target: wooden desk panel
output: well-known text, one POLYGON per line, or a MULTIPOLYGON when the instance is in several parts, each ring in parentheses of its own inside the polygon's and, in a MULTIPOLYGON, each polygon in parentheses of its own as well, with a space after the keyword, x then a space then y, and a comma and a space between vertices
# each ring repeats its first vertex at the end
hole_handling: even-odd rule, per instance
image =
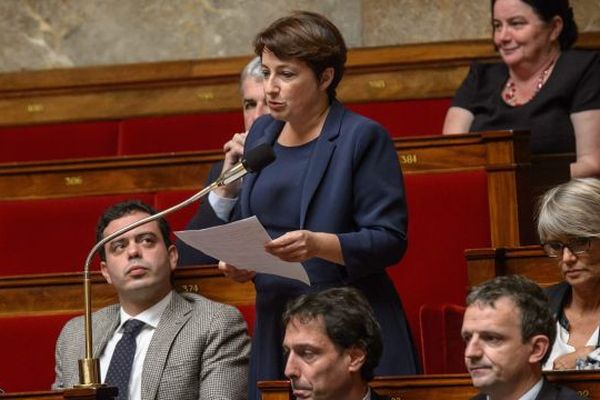
MULTIPOLYGON (((29 315, 50 314, 60 312, 83 312, 83 278, 81 273, 66 273, 64 274, 53 274, 4 277, 0 278, 0 316, 29 315)), ((177 269, 175 275, 175 286, 177 290, 198 293, 208 298, 236 306, 241 305, 253 305, 255 300, 255 293, 253 283, 240 284, 224 277, 221 272, 217 270, 216 266, 201 266, 199 267, 186 267, 177 269)), ((107 284, 99 272, 92 272, 92 288, 93 308, 96 309, 119 302, 113 286, 107 284)))
POLYGON ((66 399, 71 400, 111 400, 115 398, 116 387, 102 387, 97 389, 89 388, 78 388, 55 391, 36 392, 12 393, 0 394, 0 399, 31 400, 62 400, 66 399))
MULTIPOLYGON (((176 61, 5 73, 0 75, 0 126, 22 125, 85 120, 116 119, 146 116, 200 112, 214 112, 239 109, 239 73, 249 60, 250 56, 217 59, 176 61)), ((338 89, 339 97, 343 102, 363 102, 387 100, 437 98, 452 96, 466 75, 470 63, 475 60, 499 60, 489 39, 453 42, 416 44, 349 50, 345 76, 338 89)), ((600 49, 600 32, 582 32, 576 44, 578 48, 600 49)))
POLYGON ((0 399, 28 400, 64 400, 64 395, 63 391, 47 391, 43 392, 32 392, 10 393, 4 393, 0 394, 0 399))
POLYGON ((38 199, 94 195, 159 191, 164 190, 200 190, 200 184, 206 180, 211 165, 222 158, 222 152, 215 151, 209 152, 189 152, 134 156, 127 156, 74 160, 5 164, 0 164, 0 190, 2 200, 38 199))
POLYGON ((518 274, 523 275, 537 282, 540 286, 545 287, 555 284, 563 280, 556 260, 547 257, 542 247, 538 245, 529 246, 502 248, 478 249, 470 249, 465 251, 465 256, 467 261, 469 282, 470 286, 473 286, 500 275, 518 274))
MULTIPOLYGON (((462 135, 396 138, 394 143, 404 174, 439 173, 454 171, 485 170, 488 176, 489 203, 491 220, 491 243, 496 246, 508 246, 531 242, 533 238, 531 219, 531 199, 529 187, 529 167, 528 134, 524 132, 494 131, 462 135)), ((151 192, 165 190, 188 190, 199 189, 213 163, 221 158, 221 151, 207 152, 197 152, 76 160, 11 164, 0 165, 0 192, 3 200, 31 199, 124 193, 151 192)))
MULTIPOLYGON (((382 377, 376 378, 370 383, 371 387, 381 394, 390 396, 395 400, 466 400, 479 392, 472 386, 470 377, 466 374, 457 374, 455 375, 435 375, 382 377)), ((579 392, 579 394, 591 400, 600 400, 600 374, 581 371, 573 371, 569 372, 553 372, 545 375, 552 382, 567 386, 579 392)), ((291 400, 290 387, 288 381, 269 381, 257 383, 262 395, 262 400, 291 400)))

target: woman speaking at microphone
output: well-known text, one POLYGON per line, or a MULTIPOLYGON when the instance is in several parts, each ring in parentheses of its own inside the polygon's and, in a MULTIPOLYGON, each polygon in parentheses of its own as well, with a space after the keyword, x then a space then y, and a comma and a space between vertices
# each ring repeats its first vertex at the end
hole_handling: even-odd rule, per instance
POLYGON ((209 196, 210 211, 198 216, 204 226, 256 215, 274 239, 265 246, 266 251, 286 261, 302 263, 309 275, 311 286, 289 279, 240 269, 222 262, 218 265, 227 277, 242 282, 253 279, 256 289, 256 320, 253 340, 249 386, 251 400, 258 398, 256 380, 283 379, 284 357, 282 350, 283 331, 281 317, 287 302, 303 293, 347 285, 360 289, 371 303, 383 331, 385 350, 376 375, 413 374, 419 372, 418 363, 400 300, 385 268, 400 261, 407 245, 407 215, 401 170, 390 138, 382 126, 345 108, 336 98, 336 88, 343 75, 347 49, 339 30, 326 17, 310 12, 296 12, 274 22, 254 39, 255 53, 261 57, 264 89, 270 113, 256 120, 247 136, 235 135, 224 147, 226 153, 224 171, 238 161, 243 151, 264 142, 272 144, 277 159, 257 174, 246 176, 241 184, 232 184, 209 196), (217 217, 209 223, 210 215, 217 217))

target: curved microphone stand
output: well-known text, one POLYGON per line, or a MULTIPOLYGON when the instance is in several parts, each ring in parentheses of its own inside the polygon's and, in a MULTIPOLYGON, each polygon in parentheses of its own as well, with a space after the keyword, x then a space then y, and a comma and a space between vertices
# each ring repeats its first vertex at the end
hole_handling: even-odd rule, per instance
POLYGON ((189 198, 167 209, 142 219, 120 229, 97 242, 87 256, 84 267, 84 304, 85 358, 79 360, 79 371, 80 383, 77 387, 98 387, 103 386, 100 382, 100 376, 99 359, 93 357, 93 348, 91 290, 91 281, 90 264, 95 253, 108 242, 121 235, 140 226, 153 221, 189 205, 195 202, 216 188, 233 182, 250 172, 256 172, 272 162, 276 158, 269 144, 261 144, 247 152, 246 158, 227 171, 223 172, 215 181, 189 198))

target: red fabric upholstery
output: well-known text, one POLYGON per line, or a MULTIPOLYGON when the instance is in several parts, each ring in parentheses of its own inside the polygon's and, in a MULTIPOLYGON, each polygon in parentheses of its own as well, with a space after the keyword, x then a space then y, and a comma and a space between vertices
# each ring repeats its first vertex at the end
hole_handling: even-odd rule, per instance
POLYGON ((0 275, 19 275, 26 274, 81 271, 86 257, 95 242, 95 226, 98 219, 105 209, 120 201, 135 197, 152 205, 154 198, 152 194, 143 194, 125 195, 98 196, 58 199, 11 201, 0 202, 0 263, 0 275))
POLYGON ((403 136, 411 136, 432 135, 441 134, 445 115, 451 103, 451 98, 443 98, 439 99, 427 99, 401 100, 390 102, 352 103, 346 105, 355 112, 377 121, 385 127, 392 137, 403 136))
POLYGON ((460 334, 465 307, 453 304, 434 305, 430 304, 425 304, 419 309, 420 323, 420 343, 423 350, 422 357, 423 372, 426 374, 435 374, 462 373, 467 372, 464 362, 464 353, 465 345, 460 334))
POLYGON ((464 361, 465 344, 462 338, 461 333, 462 323, 465 310, 465 307, 453 304, 446 304, 442 306, 444 322, 445 342, 444 352, 445 368, 444 373, 467 373, 464 361))
POLYGON ((21 162, 41 160, 113 156, 117 154, 118 122, 99 122, 43 125, 5 128, 0 128, 0 162, 21 162))
POLYGON ((243 117, 241 111, 204 114, 178 115, 133 119, 122 121, 120 126, 119 145, 118 151, 119 155, 127 155, 153 153, 160 153, 217 149, 221 149, 225 142, 231 138, 234 133, 243 131, 243 117))
POLYGON ((8 392, 45 391, 49 390, 54 380, 54 355, 56 340, 62 328, 66 322, 77 314, 72 313, 37 316, 27 316, 5 317, 0 318, 0 342, 2 358, 0 365, 0 387, 8 392))
MULTIPOLYGON (((185 200, 197 192, 195 191, 163 191, 161 192, 157 192, 155 196, 154 205, 158 212, 171 207, 180 202, 185 200)), ((166 218, 173 232, 180 230, 185 230, 187 223, 191 220, 198 208, 198 202, 195 203, 166 216, 166 218)), ((200 186, 197 190, 201 190, 200 186)), ((174 235, 172 239, 174 240, 174 235)))
POLYGON ((409 212, 408 250, 398 267, 387 269, 402 299, 416 343, 420 343, 419 322, 419 309, 422 304, 433 303, 442 303, 464 304, 467 285, 467 270, 464 254, 464 249, 490 247, 490 228, 487 191, 487 180, 485 171, 471 171, 433 174, 405 174, 405 185, 409 212))
POLYGON ((237 307, 239 311, 240 311, 246 322, 248 327, 248 334, 251 336, 253 333, 254 324, 255 320, 255 305, 253 304, 251 305, 238 305, 237 307))
POLYGON ((444 334, 443 316, 441 307, 429 304, 425 304, 420 307, 419 312, 420 346, 422 350, 421 358, 423 373, 428 374, 437 374, 444 373, 444 343, 445 339, 444 334))

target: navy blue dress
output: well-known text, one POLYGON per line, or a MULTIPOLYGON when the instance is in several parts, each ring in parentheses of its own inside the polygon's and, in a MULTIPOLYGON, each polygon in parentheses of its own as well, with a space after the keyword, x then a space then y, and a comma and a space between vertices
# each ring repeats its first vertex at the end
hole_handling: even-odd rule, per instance
MULTIPOLYGON (((300 197, 308 163, 316 142, 314 140, 304 145, 296 147, 286 147, 275 143, 273 149, 276 155, 276 160, 262 171, 257 178, 251 196, 251 211, 265 227, 272 238, 276 238, 287 232, 300 229, 300 197)), ((257 274, 254 280, 256 291, 256 311, 257 315, 252 344, 253 348, 262 350, 252 352, 250 367, 250 382, 268 379, 284 379, 283 372, 285 365, 281 349, 284 333, 281 317, 288 302, 311 288, 298 281, 267 274, 257 274)))
MULTIPOLYGON (((396 152, 387 132, 378 124, 346 109, 339 102, 333 102, 319 137, 302 147, 286 148, 276 143, 284 123, 267 115, 256 120, 246 140, 246 149, 250 149, 262 142, 271 144, 277 155, 276 161, 257 174, 249 174, 244 178, 237 207, 230 220, 256 215, 274 238, 292 230, 302 229, 336 234, 339 238, 345 265, 340 265, 318 258, 309 259, 302 263, 310 277, 311 287, 296 281, 258 273, 254 281, 256 288, 256 319, 252 345, 249 399, 259 399, 256 381, 284 379, 284 364, 282 348, 283 330, 281 317, 288 301, 304 293, 334 287, 351 286, 361 290, 373 308, 376 317, 382 328, 385 349, 375 375, 391 375, 414 374, 419 372, 418 360, 399 296, 385 269, 400 260, 406 249, 407 214, 402 175, 396 152)), ((203 202, 187 229, 198 229, 225 222, 217 219, 208 202, 203 202)), ((180 246, 181 259, 191 264, 197 256, 180 246)))

